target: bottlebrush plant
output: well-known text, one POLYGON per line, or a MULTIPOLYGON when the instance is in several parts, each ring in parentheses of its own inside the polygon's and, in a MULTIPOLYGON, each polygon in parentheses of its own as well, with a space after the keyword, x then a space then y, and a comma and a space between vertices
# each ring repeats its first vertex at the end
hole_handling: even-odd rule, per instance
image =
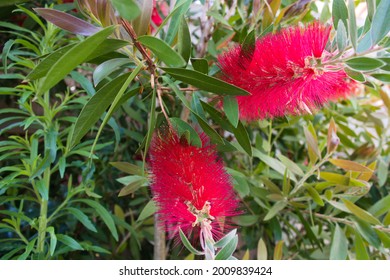
POLYGON ((0 250, 3 259, 29 258, 204 259, 388 259, 390 244, 389 147, 390 129, 390 77, 389 0, 371 1, 336 0, 332 1, 231 1, 75 0, 74 5, 38 7, 30 5, 18 9, 36 22, 34 31, 6 22, 0 23, 8 31, 2 54, 3 72, 0 76, 5 85, 0 88, 4 129, 0 130, 3 144, 0 167, 0 237, 3 241, 0 250), (52 183, 68 179, 72 197, 52 183), (71 178, 76 178, 82 187, 73 187, 71 178))

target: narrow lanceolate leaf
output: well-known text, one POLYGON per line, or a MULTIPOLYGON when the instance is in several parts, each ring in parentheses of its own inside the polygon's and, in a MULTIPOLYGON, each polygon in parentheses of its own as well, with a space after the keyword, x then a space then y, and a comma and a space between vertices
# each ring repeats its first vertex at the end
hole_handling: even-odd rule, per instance
POLYGON ((175 10, 174 8, 175 13, 172 16, 165 41, 170 45, 172 44, 177 34, 182 16, 186 14, 192 2, 192 0, 177 0, 175 6, 175 10))
POLYGON ((74 250, 84 250, 83 248, 76 240, 69 236, 61 234, 57 234, 56 236, 58 241, 59 241, 68 246, 74 250))
POLYGON ((53 256, 56 248, 57 242, 57 238, 55 232, 54 227, 51 226, 47 228, 47 232, 49 232, 50 236, 50 244, 49 251, 51 256, 53 256))
POLYGON ((71 71, 81 63, 84 61, 85 57, 89 56, 97 47, 101 43, 113 32, 115 28, 114 26, 110 26, 89 37, 72 48, 67 52, 56 62, 52 66, 41 83, 39 85, 38 92, 41 94, 49 90, 60 81, 71 71))
POLYGON ((285 241, 282 240, 278 241, 275 247, 274 252, 274 260, 281 260, 283 255, 283 246, 284 242, 285 241))
POLYGON ((330 252, 330 259, 333 260, 344 260, 347 258, 348 250, 348 242, 344 232, 337 223, 336 226, 332 240, 330 252))
POLYGON ((173 126, 177 131, 179 136, 180 137, 186 133, 189 133, 189 139, 187 139, 190 144, 197 147, 201 147, 202 146, 202 142, 199 136, 199 135, 194 128, 184 121, 178 118, 170 118, 171 122, 173 126))
POLYGON ((345 61, 345 62, 348 66, 354 70, 359 71, 370 71, 375 70, 384 66, 385 64, 384 62, 378 59, 366 57, 355 57, 357 58, 352 58, 345 61))
POLYGON ((376 44, 380 41, 389 33, 390 29, 390 22, 389 18, 390 10, 390 0, 381 0, 375 12, 372 23, 371 30, 371 35, 372 45, 376 44))
POLYGON ((178 51, 183 58, 186 63, 189 59, 191 54, 191 37, 188 25, 186 20, 184 16, 182 16, 180 20, 180 23, 178 33, 178 51))
POLYGON ((46 8, 35 8, 34 11, 35 11, 46 20, 63 29, 71 32, 77 34, 88 36, 92 35, 96 33, 102 29, 87 22, 69 14, 57 10, 46 8))
POLYGON ((257 260, 267 260, 267 248, 265 242, 264 243, 263 239, 260 239, 258 243, 257 250, 257 260))
MULTIPOLYGON (((44 58, 28 75, 25 80, 33 80, 44 77, 55 63, 65 54, 72 48, 78 44, 74 43, 69 45, 68 45, 57 50, 53 52, 44 58)), ((98 57, 114 51, 129 44, 129 42, 121 40, 115 39, 105 39, 102 43, 97 46, 94 50, 88 57, 84 57, 83 61, 81 63, 89 61, 94 59, 98 57)))
POLYGON ((340 18, 338 25, 337 34, 336 36, 337 44, 339 52, 342 52, 345 48, 347 46, 347 42, 348 38, 347 31, 346 27, 341 19, 340 18))
POLYGON ((386 212, 390 211, 390 195, 387 195, 378 201, 372 206, 370 207, 369 212, 375 216, 378 217, 386 213, 386 212))
POLYGON ((317 204, 321 206, 324 206, 324 203, 322 199, 318 193, 313 187, 309 186, 308 188, 307 186, 307 190, 310 195, 317 204))
POLYGON ((381 224, 379 220, 376 218, 370 213, 362 209, 350 201, 348 200, 342 199, 343 202, 348 209, 357 217, 362 220, 375 225, 379 225, 381 224))
POLYGON ((138 41, 144 45, 151 50, 156 57, 170 67, 183 67, 186 65, 186 61, 177 53, 165 42, 158 38, 151 36, 146 35, 138 38, 138 41))
POLYGON ((197 255, 203 255, 204 253, 197 250, 192 246, 190 242, 185 235, 181 229, 179 227, 179 235, 183 244, 192 254, 197 255))
POLYGON ((348 0, 348 5, 349 23, 349 29, 348 27, 349 32, 349 36, 352 45, 356 52, 357 48, 357 28, 355 11, 354 0, 348 0))
POLYGON ((224 111, 230 123, 235 127, 237 127, 239 120, 239 112, 237 100, 235 97, 231 96, 225 96, 224 99, 223 105, 224 111))
POLYGON ((200 89, 221 95, 249 95, 250 93, 240 88, 230 84, 218 79, 201 73, 197 71, 187 69, 173 68, 163 68, 163 70, 174 78, 183 82, 194 86, 200 89))
POLYGON ((348 171, 365 172, 369 173, 373 173, 374 171, 367 167, 358 163, 347 160, 339 159, 330 159, 329 162, 330 162, 334 165, 348 171))
POLYGON ((80 210, 76 208, 70 207, 69 207, 65 209, 69 212, 78 220, 88 229, 94 232, 98 232, 96 228, 90 220, 87 215, 86 215, 80 210))
POLYGON ((139 6, 138 5, 135 0, 111 0, 111 2, 121 17, 129 21, 135 19, 140 15, 141 11, 139 6))
POLYGON ((231 231, 223 237, 217 242, 214 245, 215 248, 221 248, 223 247, 229 242, 236 236, 237 229, 235 229, 231 231))
POLYGON ((283 200, 275 203, 270 209, 265 217, 264 216, 264 221, 270 220, 271 219, 275 216, 282 210, 287 206, 287 202, 283 200))
POLYGON ((236 249, 238 242, 238 236, 236 235, 217 253, 216 257, 215 255, 215 260, 226 260, 230 258, 236 249))
POLYGON ((138 166, 127 162, 110 162, 111 165, 119 170, 128 174, 135 175, 142 175, 142 171, 141 167, 138 166))
POLYGON ((98 214, 109 229, 112 235, 117 242, 118 240, 118 235, 116 227, 113 219, 111 215, 102 205, 95 201, 88 199, 80 199, 73 201, 75 202, 79 202, 84 203, 95 209, 97 213, 98 214))
POLYGON ((141 221, 149 217, 155 213, 157 208, 154 200, 150 200, 143 209, 140 214, 137 220, 137 222, 141 221))
POLYGON ((355 232, 355 246, 356 260, 369 260, 370 258, 365 246, 364 242, 360 234, 356 231, 355 232))
POLYGON ((340 19, 343 23, 345 28, 347 25, 348 14, 348 10, 344 0, 334 0, 333 2, 332 11, 333 23, 336 30, 340 27, 338 25, 340 21, 340 19))
POLYGON ((77 144, 82 138, 94 125, 100 118, 105 111, 112 102, 125 81, 126 81, 130 74, 131 73, 127 73, 116 78, 108 83, 99 90, 84 106, 76 122, 70 138, 70 148, 77 144))

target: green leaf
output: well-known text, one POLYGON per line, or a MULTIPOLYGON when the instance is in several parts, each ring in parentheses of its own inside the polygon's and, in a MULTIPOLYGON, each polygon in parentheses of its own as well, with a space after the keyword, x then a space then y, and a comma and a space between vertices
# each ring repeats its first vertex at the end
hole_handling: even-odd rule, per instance
POLYGON ((345 61, 346 65, 353 69, 353 70, 360 71, 370 71, 375 70, 384 66, 385 64, 384 62, 378 59, 366 57, 355 57, 357 58, 352 58, 345 61))
POLYGON ((95 209, 97 213, 102 219, 110 231, 115 240, 118 241, 118 236, 117 229, 116 229, 114 221, 111 215, 102 205, 95 201, 88 199, 80 199, 73 201, 76 202, 84 203, 95 209))
POLYGON ((126 174, 137 175, 142 176, 142 172, 143 174, 141 167, 138 166, 127 162, 110 162, 111 165, 116 168, 123 172, 128 173, 126 174))
POLYGON ((255 29, 253 30, 247 34, 242 45, 242 49, 244 53, 248 53, 250 54, 254 51, 256 42, 256 31, 255 29))
POLYGON ((356 228, 365 240, 366 240, 373 246, 378 249, 380 247, 381 243, 381 241, 378 236, 376 232, 370 224, 363 221, 359 219, 356 219, 356 228))
POLYGON ((170 45, 172 44, 175 38, 179 28, 181 21, 182 16, 186 14, 192 2, 192 0, 179 0, 177 1, 176 1, 174 10, 175 12, 172 16, 170 22, 170 23, 165 40, 165 42, 166 42, 170 45))
MULTIPOLYGON (((25 79, 26 81, 30 80, 34 80, 45 76, 50 69, 52 65, 56 63, 62 56, 75 46, 78 44, 76 42, 72 44, 68 45, 57 50, 53 52, 44 58, 29 74, 25 79)), ((115 39, 106 39, 100 44, 99 44, 89 56, 84 58, 82 62, 90 61, 96 58, 114 51, 125 46, 129 44, 129 42, 121 40, 115 39)))
POLYGON ((347 43, 348 37, 346 27, 341 19, 340 18, 338 25, 336 39, 339 52, 343 52, 347 45, 347 43))
POLYGON ((179 53, 186 63, 189 59, 191 54, 191 37, 188 25, 184 15, 180 18, 180 23, 178 33, 178 45, 177 45, 179 53))
POLYGON ((237 128, 239 120, 239 112, 237 100, 235 97, 231 96, 225 96, 224 99, 223 105, 224 111, 228 119, 232 125, 236 128, 237 128))
POLYGON ((324 202, 317 191, 312 187, 310 186, 308 186, 307 189, 308 192, 313 199, 318 205, 323 206, 324 206, 324 202))
POLYGON ((84 106, 78 117, 73 130, 72 129, 70 140, 70 146, 72 147, 80 142, 82 138, 94 125, 100 118, 105 111, 112 103, 119 91, 123 84, 129 77, 131 73, 127 73, 118 77, 106 84, 99 90, 96 93, 84 106))
POLYGON ((79 221, 88 229, 94 232, 97 232, 97 230, 90 220, 87 215, 86 215, 80 210, 76 208, 70 207, 69 207, 65 209, 69 212, 79 221))
POLYGON ((0 7, 5 7, 14 5, 20 3, 22 3, 30 1, 31 0, 4 0, 0 2, 0 7))
POLYGON ((150 200, 143 209, 140 214, 137 220, 137 222, 139 222, 149 217, 155 213, 157 209, 154 200, 150 200))
POLYGON ((373 205, 370 207, 368 211, 373 215, 377 217, 378 217, 384 214, 390 210, 390 195, 387 195, 378 201, 373 205))
POLYGON ((191 108, 187 100, 184 95, 179 89, 167 76, 162 76, 163 80, 173 91, 182 102, 184 106, 185 106, 193 113, 202 129, 212 140, 213 141, 219 143, 224 143, 222 137, 196 112, 191 108))
POLYGON ((389 33, 390 29, 390 23, 389 19, 390 9, 390 0, 381 0, 375 12, 372 22, 372 24, 370 32, 371 36, 372 44, 373 45, 377 44, 380 41, 389 33))
POLYGON ((262 238, 260 239, 259 239, 257 247, 257 260, 267 260, 267 248, 265 243, 262 238))
POLYGON ((216 257, 215 255, 215 260, 226 260, 230 258, 236 249, 238 242, 238 236, 236 235, 217 253, 216 257))
POLYGON ((181 229, 180 227, 179 230, 179 235, 183 244, 192 254, 197 255, 204 255, 204 253, 197 250, 192 246, 190 242, 185 235, 181 229))
POLYGON ((357 28, 355 11, 354 0, 348 0, 348 6, 349 22, 349 26, 348 30, 350 41, 351 39, 351 43, 355 51, 357 50, 357 28))
POLYGON ((160 60, 164 62, 167 66, 172 67, 183 67, 186 65, 186 61, 177 53, 165 42, 158 38, 151 36, 146 35, 138 38, 138 41, 151 50, 156 57, 160 60))
POLYGON ((390 83, 390 74, 380 73, 378 74, 371 74, 372 77, 378 80, 386 83, 390 83))
POLYGON ((320 172, 320 178, 329 182, 347 186, 349 185, 349 178, 340 174, 328 172, 320 172))
POLYGON ((189 133, 190 139, 189 144, 190 144, 197 147, 202 147, 202 142, 198 134, 193 127, 189 125, 189 124, 178 118, 170 118, 172 124, 177 131, 179 136, 181 136, 186 132, 188 131, 189 133))
POLYGON ((366 82, 366 78, 365 77, 362 73, 355 71, 352 70, 348 68, 346 68, 344 69, 347 75, 354 80, 355 80, 362 83, 366 82))
POLYGON ((53 9, 45 8, 35 8, 33 10, 46 20, 63 29, 69 31, 73 33, 82 35, 87 36, 93 35, 101 30, 101 28, 93 25, 72 15, 68 14, 64 12, 53 9))
POLYGON ((214 247, 217 248, 221 248, 227 245, 237 234, 237 229, 234 229, 220 239, 219 241, 214 244, 214 247))
POLYGON ((47 228, 47 232, 49 232, 50 236, 50 244, 49 251, 51 256, 55 255, 54 254, 57 243, 57 236, 56 238, 54 227, 51 226, 47 228))
POLYGON ((343 231, 337 223, 336 226, 332 240, 330 252, 330 260, 344 260, 347 258, 348 252, 348 241, 343 231))
POLYGON ((364 242, 360 234, 356 231, 355 232, 355 246, 356 260, 369 260, 370 258, 369 254, 368 253, 364 244, 364 242))
POLYGON ((333 2, 332 9, 333 23, 336 30, 339 28, 338 26, 340 19, 343 23, 345 28, 347 26, 348 26, 347 20, 348 18, 348 10, 344 0, 334 0, 333 2))
POLYGON ((48 201, 48 194, 49 190, 48 189, 48 185, 47 187, 43 179, 42 180, 38 180, 35 185, 39 193, 44 200, 48 201))
POLYGON ((375 225, 379 225, 381 224, 380 221, 371 214, 368 212, 362 209, 350 201, 348 200, 342 199, 343 202, 350 211, 356 216, 362 220, 375 225))
POLYGON ((118 68, 122 66, 130 63, 129 59, 127 58, 115 58, 106 61, 96 67, 93 73, 93 81, 95 86, 99 84, 99 83, 109 75, 118 68))
POLYGON ((293 173, 299 176, 304 176, 304 173, 300 167, 294 162, 288 158, 281 154, 278 154, 277 157, 287 168, 289 170, 293 173))
POLYGON ((284 242, 285 241, 282 240, 278 241, 275 247, 274 251, 274 255, 273 259, 276 260, 281 260, 283 255, 283 246, 284 242))
POLYGON ((275 216, 288 205, 286 201, 282 200, 275 203, 268 211, 268 212, 264 218, 264 221, 267 221, 271 219, 275 216))
POLYGON ((244 227, 253 225, 259 222, 259 216, 257 215, 241 215, 233 218, 234 224, 236 224, 240 226, 244 226, 244 227))
POLYGON ((147 178, 135 175, 131 177, 137 177, 133 181, 120 190, 118 197, 120 197, 128 195, 133 193, 146 183, 148 182, 147 178))
POLYGON ((206 59, 200 58, 191 58, 191 63, 194 69, 195 70, 202 73, 207 75, 209 70, 208 67, 208 61, 206 59))
POLYGON ((42 81, 39 85, 38 92, 42 94, 47 91, 54 86, 66 76, 70 72, 76 67, 84 61, 86 57, 90 55, 97 46, 103 42, 114 30, 116 26, 110 26, 89 37, 83 41, 79 43, 73 47, 57 60, 50 68, 46 75, 42 81))
POLYGON ((111 2, 121 17, 129 21, 135 19, 139 16, 141 12, 140 8, 136 2, 137 1, 131 0, 111 0, 111 2))
POLYGON ((199 88, 199 89, 207 91, 221 95, 248 95, 249 92, 235 86, 213 77, 200 73, 200 72, 188 69, 172 68, 162 68, 163 70, 174 78, 181 81, 192 85, 199 88))
POLYGON ((27 245, 25 249, 25 252, 21 255, 19 256, 17 260, 26 260, 32 251, 34 247, 35 243, 37 239, 38 238, 34 238, 34 239, 30 241, 27 245))
POLYGON ((83 248, 76 240, 69 236, 61 234, 57 234, 56 236, 58 241, 59 241, 68 246, 74 250, 84 250, 83 248))
MULTIPOLYGON (((254 148, 253 151, 253 156, 258 158, 262 161, 267 165, 279 173, 284 176, 285 173, 287 168, 284 166, 282 162, 278 161, 278 160, 268 156, 268 155, 262 153, 258 150, 254 148)), ((297 182, 297 180, 293 174, 288 170, 288 175, 292 181, 297 182)))

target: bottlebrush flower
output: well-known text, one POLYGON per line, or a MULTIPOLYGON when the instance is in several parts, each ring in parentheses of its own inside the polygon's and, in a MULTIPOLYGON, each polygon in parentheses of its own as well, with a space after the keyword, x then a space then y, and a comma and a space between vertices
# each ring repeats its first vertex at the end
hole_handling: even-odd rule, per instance
POLYGON ((317 108, 329 101, 344 98, 356 89, 356 83, 349 78, 339 65, 322 65, 330 59, 333 55, 324 50, 329 37, 331 27, 315 22, 305 27, 291 27, 274 34, 267 35, 257 40, 253 52, 244 50, 241 46, 237 46, 226 53, 219 56, 218 61, 225 80, 248 91, 252 95, 244 96, 237 96, 240 113, 240 118, 249 121, 268 117, 272 118, 290 114, 301 114, 317 108))
POLYGON ((238 214, 237 208, 239 203, 233 189, 230 176, 225 172, 222 161, 218 159, 217 153, 209 142, 209 138, 204 133, 200 134, 202 147, 191 146, 183 137, 179 138, 177 134, 171 130, 166 130, 155 134, 151 142, 149 163, 151 176, 151 190, 158 208, 161 226, 165 226, 171 238, 178 234, 179 227, 187 235, 193 231, 198 234, 202 234, 202 229, 205 225, 207 230, 211 230, 211 235, 220 235, 226 227, 226 218, 238 214))

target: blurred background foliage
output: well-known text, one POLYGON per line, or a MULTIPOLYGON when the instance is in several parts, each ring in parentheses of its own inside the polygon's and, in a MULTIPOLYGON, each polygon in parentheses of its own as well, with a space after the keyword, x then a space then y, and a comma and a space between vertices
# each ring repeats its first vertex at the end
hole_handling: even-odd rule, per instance
MULTIPOLYGON (((390 80, 389 27, 385 20, 390 8, 389 1, 358 1, 220 0, 136 1, 106 0, 44 1, 2 0, 0 17, 1 59, 0 84, 0 259, 156 259, 156 242, 166 242, 154 227, 154 206, 148 186, 147 152, 153 130, 165 123, 164 114, 168 115, 172 123, 195 144, 196 138, 193 128, 200 128, 210 136, 233 179, 234 186, 242 201, 243 215, 234 218, 238 230, 239 242, 234 256, 240 259, 388 259, 390 244, 389 119, 390 101, 388 84, 390 80), (222 108, 218 105, 222 94, 233 95, 243 93, 218 79, 217 55, 237 43, 249 46, 259 37, 287 26, 316 20, 335 25, 328 48, 339 53, 350 76, 361 83, 359 94, 304 116, 291 116, 248 123, 237 122, 238 113, 234 106, 222 108)), ((195 258, 168 239, 159 258, 174 259, 195 258)))

